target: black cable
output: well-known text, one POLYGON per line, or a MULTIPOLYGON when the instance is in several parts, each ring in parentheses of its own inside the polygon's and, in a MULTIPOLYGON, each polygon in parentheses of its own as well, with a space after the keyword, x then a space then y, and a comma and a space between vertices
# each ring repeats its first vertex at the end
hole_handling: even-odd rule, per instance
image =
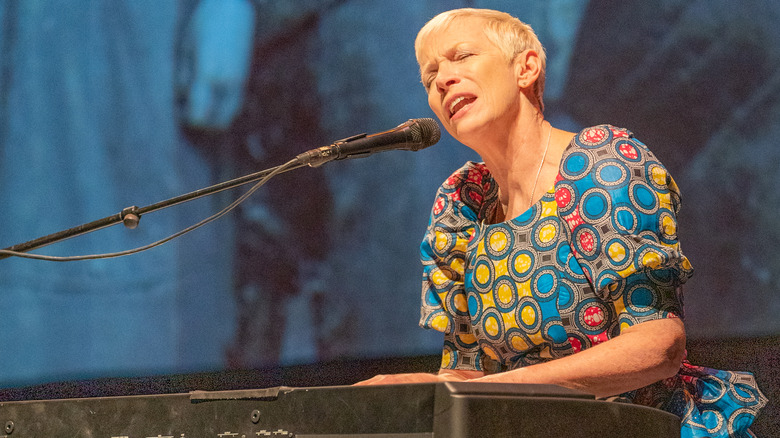
POLYGON ((295 158, 276 168, 261 179, 246 192, 226 207, 214 214, 186 228, 167 237, 143 246, 128 250, 118 252, 77 256, 66 256, 66 257, 42 255, 6 250, 0 250, 0 254, 38 260, 61 262, 116 258, 141 252, 154 248, 190 232, 216 220, 224 216, 233 210, 247 199, 255 192, 272 178, 277 175, 300 165, 298 158, 295 158))

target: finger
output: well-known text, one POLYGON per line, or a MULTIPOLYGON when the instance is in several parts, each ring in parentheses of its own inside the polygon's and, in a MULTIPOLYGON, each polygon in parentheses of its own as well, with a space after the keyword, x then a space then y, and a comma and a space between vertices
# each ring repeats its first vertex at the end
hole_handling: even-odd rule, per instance
POLYGON ((359 386, 375 384, 384 380, 386 376, 381 375, 377 375, 369 379, 358 382, 353 385, 355 386, 359 386))

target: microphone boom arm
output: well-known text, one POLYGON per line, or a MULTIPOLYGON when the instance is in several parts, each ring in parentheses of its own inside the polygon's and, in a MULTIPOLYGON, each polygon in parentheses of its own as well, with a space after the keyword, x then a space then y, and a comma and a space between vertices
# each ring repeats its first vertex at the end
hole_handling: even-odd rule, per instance
MULTIPOLYGON (((149 205, 145 207, 130 206, 125 208, 119 213, 26 242, 7 247, 2 251, 26 252, 65 240, 115 225, 121 222, 129 229, 133 229, 137 227, 142 215, 160 210, 169 207, 257 181, 276 171, 282 166, 277 166, 272 168, 227 181, 149 205)), ((296 163, 278 173, 282 173, 305 166, 305 163, 296 163)), ((0 260, 14 256, 7 253, 0 253, 0 260)))
MULTIPOLYGON (((396 149, 415 151, 435 144, 440 138, 439 125, 431 119, 411 119, 393 129, 371 135, 359 134, 338 141, 330 145, 310 150, 300 154, 285 164, 201 189, 144 207, 133 206, 124 208, 120 213, 0 250, 0 260, 32 250, 114 225, 121 222, 128 228, 133 229, 137 227, 142 215, 249 183, 266 179, 257 185, 262 185, 275 175, 305 166, 317 167, 329 161, 367 156, 377 152, 396 149)), ((200 225, 196 225, 183 231, 188 231, 200 225)), ((249 195, 254 190, 250 188, 249 195)))

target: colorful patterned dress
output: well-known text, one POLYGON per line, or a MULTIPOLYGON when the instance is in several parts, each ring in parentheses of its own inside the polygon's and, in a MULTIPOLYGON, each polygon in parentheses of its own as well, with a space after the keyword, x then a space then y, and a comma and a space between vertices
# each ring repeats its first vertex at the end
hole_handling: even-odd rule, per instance
MULTIPOLYGON (((445 332, 442 368, 495 372, 517 368, 573 354, 619 335, 624 328, 644 321, 683 317, 682 285, 692 274, 691 265, 679 248, 676 215, 680 206, 680 194, 671 176, 653 154, 627 130, 605 125, 582 130, 564 152, 555 185, 534 205, 517 218, 493 224, 499 206, 497 185, 484 164, 469 162, 451 176, 438 190, 427 232, 421 247, 424 269, 421 326, 445 332)), ((676 377, 621 395, 621 399, 674 412, 683 419, 682 437, 752 436, 748 429, 765 400, 750 373, 720 371, 692 366, 685 361, 676 377)))

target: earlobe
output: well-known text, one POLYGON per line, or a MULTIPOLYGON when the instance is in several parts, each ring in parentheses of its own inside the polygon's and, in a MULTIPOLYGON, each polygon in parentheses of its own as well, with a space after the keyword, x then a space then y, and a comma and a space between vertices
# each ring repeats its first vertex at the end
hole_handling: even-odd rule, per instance
POLYGON ((517 55, 514 63, 519 87, 524 88, 532 85, 540 75, 540 62, 537 52, 531 49, 528 49, 517 55))
POLYGON ((517 79, 517 85, 521 88, 525 88, 527 85, 527 81, 524 76, 524 69, 523 64, 525 63, 521 61, 522 56, 523 58, 523 53, 518 54, 514 61, 514 65, 515 75, 517 79))

